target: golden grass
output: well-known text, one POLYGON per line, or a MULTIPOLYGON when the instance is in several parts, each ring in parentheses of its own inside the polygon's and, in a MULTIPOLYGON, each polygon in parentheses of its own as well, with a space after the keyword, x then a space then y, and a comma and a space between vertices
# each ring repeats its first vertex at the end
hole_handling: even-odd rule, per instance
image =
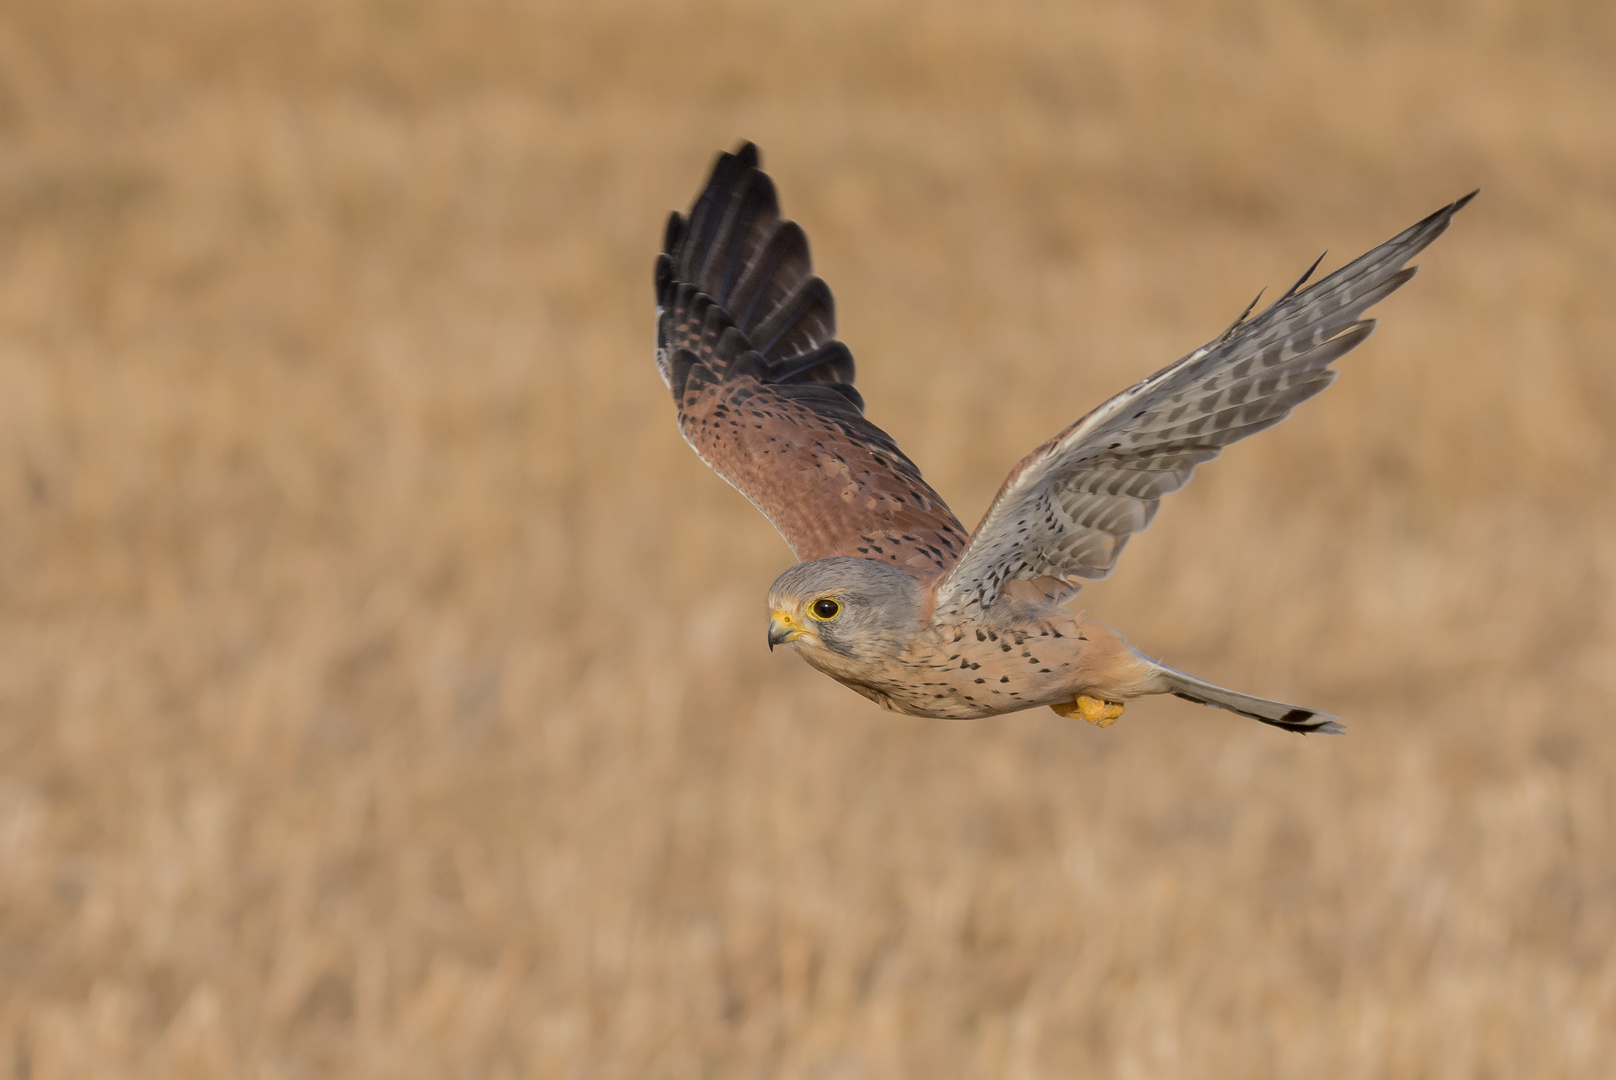
POLYGON ((1609 3, 829 4, 200 3, 12 0, 0 18, 0 1077, 1605 1077, 1616 1054, 1616 363, 1615 17, 1609 3), (1485 186, 1326 396, 1204 471, 1083 603, 1174 664, 1232 686, 1340 711, 1350 735, 1304 740, 1180 702, 1145 701, 1105 733, 1040 712, 954 725, 888 715, 763 644, 762 594, 790 557, 764 521, 684 450, 651 363, 651 260, 667 210, 688 204, 715 150, 755 138, 837 295, 871 408, 972 522, 1013 460, 1094 402, 1215 334, 1263 283, 1282 288, 1323 246, 1350 257, 1477 184, 1485 186))

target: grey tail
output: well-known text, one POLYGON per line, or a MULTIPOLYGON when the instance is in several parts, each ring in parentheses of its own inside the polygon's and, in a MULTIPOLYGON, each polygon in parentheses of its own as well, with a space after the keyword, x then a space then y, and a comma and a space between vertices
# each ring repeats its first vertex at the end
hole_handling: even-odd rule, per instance
POLYGON ((1335 715, 1265 699, 1223 688, 1159 664, 1155 664, 1157 674, 1165 691, 1186 700, 1227 710, 1271 725, 1302 734, 1316 733, 1339 734, 1346 730, 1335 715))

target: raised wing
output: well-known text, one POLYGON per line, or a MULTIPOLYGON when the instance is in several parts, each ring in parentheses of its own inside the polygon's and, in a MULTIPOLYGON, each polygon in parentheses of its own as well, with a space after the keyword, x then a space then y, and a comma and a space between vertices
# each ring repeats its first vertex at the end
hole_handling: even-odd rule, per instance
POLYGON ((1070 598, 1083 581, 1109 575, 1130 535, 1145 528, 1156 513, 1160 498, 1186 484, 1196 466, 1215 457, 1225 445, 1281 422, 1297 404, 1326 388, 1338 373, 1328 366, 1364 340, 1375 324, 1359 316, 1410 279, 1417 268, 1404 265, 1446 230, 1453 215, 1474 197, 1472 192, 1303 291, 1298 292, 1318 263, 1270 307, 1248 321, 1251 307, 1219 338, 1121 393, 1031 453, 1012 470, 962 556, 938 588, 937 611, 958 613, 991 606, 1009 581, 1028 580, 1056 602, 1070 598))
POLYGON ((757 149, 749 143, 719 158, 688 219, 676 213, 670 217, 664 251, 655 264, 658 319, 656 363, 677 404, 680 430, 698 456, 767 515, 801 562, 838 555, 878 559, 929 577, 945 571, 964 549, 968 533, 889 435, 864 418, 851 352, 837 339, 831 290, 812 271, 806 236, 794 222, 780 219, 773 183, 758 167, 757 149))

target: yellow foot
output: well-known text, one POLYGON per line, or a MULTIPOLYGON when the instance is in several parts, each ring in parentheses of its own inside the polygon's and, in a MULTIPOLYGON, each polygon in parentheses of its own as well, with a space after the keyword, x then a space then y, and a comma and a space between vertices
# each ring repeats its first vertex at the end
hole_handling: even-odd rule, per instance
POLYGON ((1103 729, 1113 723, 1123 714, 1124 704, 1109 702, 1084 694, 1077 696, 1074 702, 1051 705, 1051 709, 1061 716, 1069 718, 1079 717, 1103 729))

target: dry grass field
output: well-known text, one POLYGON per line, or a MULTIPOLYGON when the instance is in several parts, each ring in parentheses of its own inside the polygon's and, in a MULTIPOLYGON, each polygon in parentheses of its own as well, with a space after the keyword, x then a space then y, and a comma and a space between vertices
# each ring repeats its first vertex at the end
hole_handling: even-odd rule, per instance
POLYGON ((0 7, 0 1078, 1431 1078, 1610 1077, 1616 1041, 1616 8, 1601 0, 972 4, 899 0, 801 4, 12 0, 0 7), (764 590, 791 557, 765 521, 684 449, 652 362, 652 260, 667 210, 688 205, 715 151, 754 138, 833 288, 871 409, 972 524, 1013 461, 1086 408, 1219 332, 1261 285, 1282 288, 1325 246, 1332 267, 1475 186, 1484 187, 1327 394, 1203 471, 1080 604, 1176 665, 1228 685, 1339 711, 1350 733, 1306 740, 1180 701, 1143 701, 1106 732, 1043 711, 955 725, 889 715, 764 644, 764 590))

